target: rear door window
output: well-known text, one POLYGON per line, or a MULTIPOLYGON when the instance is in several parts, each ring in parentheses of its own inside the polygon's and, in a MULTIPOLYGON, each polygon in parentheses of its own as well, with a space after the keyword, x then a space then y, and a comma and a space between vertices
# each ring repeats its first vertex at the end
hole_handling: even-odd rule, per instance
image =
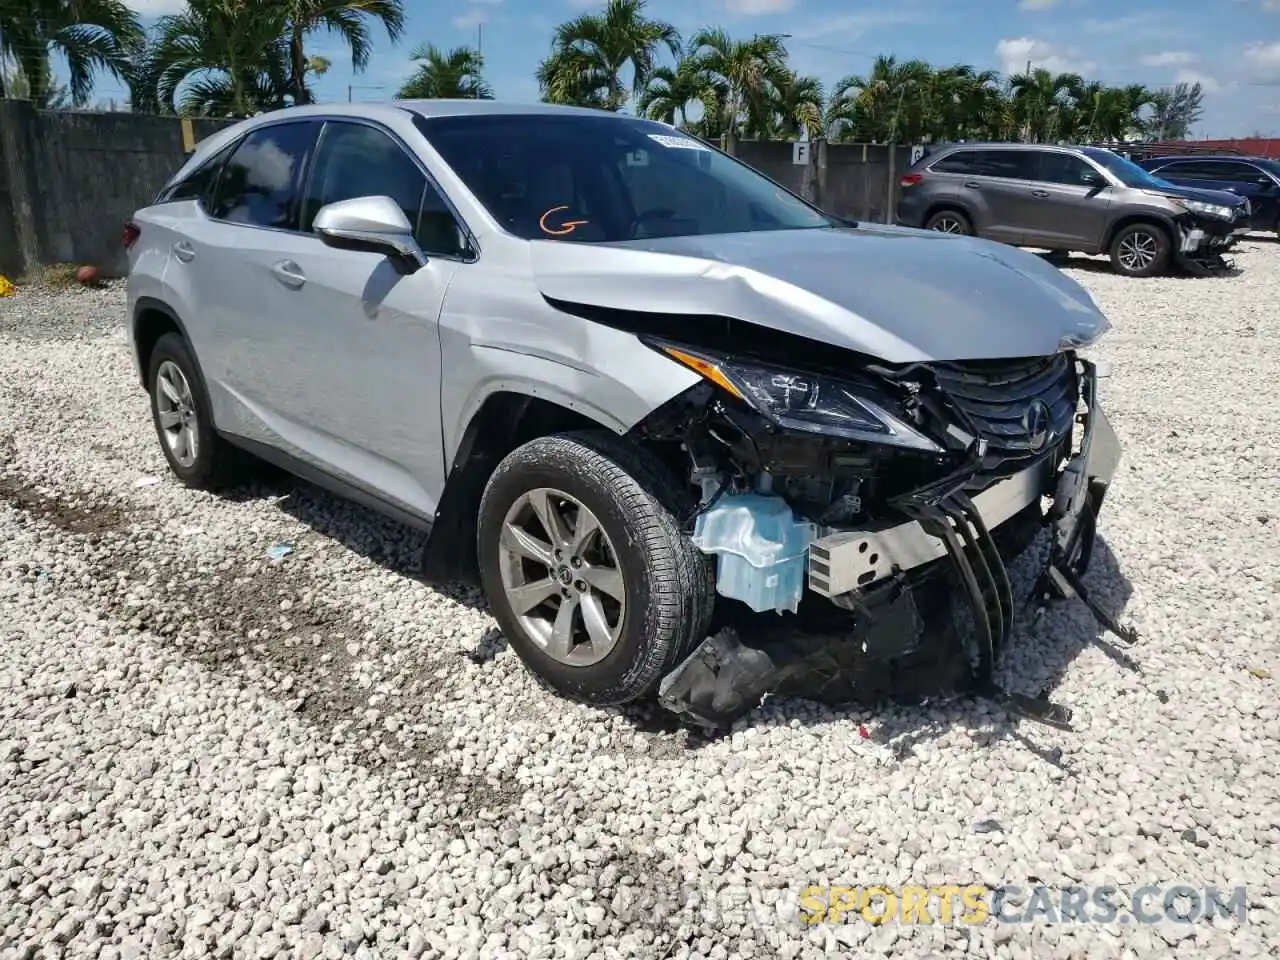
POLYGON ((210 212, 214 217, 248 225, 281 229, 297 229, 299 213, 300 179, 314 146, 321 125, 313 120, 275 124, 255 130, 247 135, 223 166, 210 212))
POLYGON ((969 175, 1031 180, 1036 177, 1036 153, 1028 150, 1003 150, 996 149, 958 152, 942 159, 931 167, 932 171, 969 175))
POLYGON ((223 148, 212 157, 208 159, 186 176, 164 189, 156 199, 157 203, 177 202, 194 199, 202 201, 207 208, 223 164, 236 146, 234 143, 223 148))
POLYGON ((1185 179, 1210 180, 1223 179, 1223 175, 1227 172, 1225 165, 1210 161, 1178 161, 1159 168, 1157 175, 1168 178, 1173 177, 1185 179))
POLYGON ((931 165, 930 169, 937 172, 963 174, 976 174, 980 172, 980 166, 982 162, 982 153, 978 151, 960 151, 944 157, 931 165))

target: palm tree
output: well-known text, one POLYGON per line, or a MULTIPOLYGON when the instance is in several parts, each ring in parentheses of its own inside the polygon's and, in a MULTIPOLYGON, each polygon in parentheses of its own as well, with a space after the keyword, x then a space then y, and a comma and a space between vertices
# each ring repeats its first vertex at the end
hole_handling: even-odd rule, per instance
POLYGON ((493 99, 493 91, 482 76, 484 61, 482 56, 477 50, 467 47, 459 47, 445 53, 430 43, 415 48, 410 55, 411 59, 418 62, 417 70, 402 86, 396 95, 400 99, 493 99))
POLYGON ((101 70, 122 79, 127 66, 127 48, 142 32, 137 17, 122 0, 9 0, 0 4, 0 55, 8 56, 16 63, 27 83, 30 99, 44 106, 53 83, 48 57, 56 53, 65 58, 68 69, 68 85, 73 103, 86 104, 92 91, 94 71, 101 70))
POLYGON ((1055 74, 1045 69, 1036 69, 1029 74, 1017 74, 1010 78, 1011 99, 1016 118, 1022 129, 1024 138, 1031 142, 1045 142, 1070 136, 1074 120, 1073 113, 1084 81, 1078 74, 1055 74))
MULTIPOLYGON (((310 102, 310 95, 305 83, 308 61, 304 48, 305 35, 317 30, 324 30, 338 35, 351 50, 353 71, 360 72, 368 65, 372 44, 368 21, 380 21, 393 44, 403 33, 404 15, 401 0, 272 0, 263 6, 278 7, 285 20, 289 51, 289 62, 293 101, 299 104, 310 102)), ((250 11, 261 8, 248 7, 250 11)))
POLYGON ((698 63, 698 68, 723 95, 706 107, 718 112, 715 122, 718 129, 735 137, 741 132, 758 135, 766 134, 772 124, 773 112, 770 95, 788 84, 792 75, 786 66, 787 51, 780 37, 773 35, 757 35, 745 40, 734 40, 723 30, 717 28, 700 31, 690 43, 691 54, 698 63))
POLYGON ((242 116, 287 105, 289 96, 296 93, 290 60, 290 44, 284 12, 277 8, 248 6, 251 0, 190 0, 185 12, 163 17, 157 22, 156 37, 143 75, 155 84, 155 98, 163 110, 176 109, 184 114, 242 116))
POLYGON ((638 112, 645 116, 674 125, 678 113, 681 127, 689 128, 688 112, 692 105, 700 103, 705 107, 706 102, 715 96, 712 80, 704 74, 698 60, 689 56, 682 56, 674 68, 664 66, 654 69, 637 101, 638 112))
POLYGON ((814 77, 798 75, 789 71, 787 75, 775 81, 771 99, 772 107, 777 119, 777 132, 784 139, 798 138, 803 127, 811 137, 819 135, 823 129, 822 119, 824 96, 821 82, 814 77))
POLYGON ((655 67, 658 51, 665 46, 674 57, 680 54, 680 35, 671 24, 644 16, 646 0, 609 0, 604 12, 583 15, 560 25, 556 30, 550 56, 540 64, 537 76, 545 101, 571 103, 618 111, 632 95, 639 95, 655 67), (630 88, 624 83, 622 74, 629 66, 632 74, 630 88))
POLYGON ((930 65, 920 60, 900 62, 892 55, 881 55, 873 62, 872 69, 866 77, 852 76, 842 79, 836 86, 827 110, 828 120, 859 138, 873 142, 901 141, 918 142, 923 139, 929 120, 930 92, 935 89, 934 72, 930 65))

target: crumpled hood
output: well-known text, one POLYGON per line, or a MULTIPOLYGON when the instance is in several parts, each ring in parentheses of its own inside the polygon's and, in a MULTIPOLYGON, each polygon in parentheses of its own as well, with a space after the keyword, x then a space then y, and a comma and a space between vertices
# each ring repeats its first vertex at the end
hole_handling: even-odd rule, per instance
POLYGON ((1243 198, 1236 194, 1226 191, 1187 187, 1170 183, 1169 186, 1156 189, 1149 189, 1142 191, 1154 196, 1197 201, 1231 207, 1243 206, 1244 202, 1243 198))
POLYGON ((550 299, 599 307, 691 316, 726 316, 867 354, 892 363, 1053 355, 1064 344, 1089 343, 1111 327, 1084 288, 1036 255, 994 242, 898 227, 861 224, 855 228, 812 229, 650 239, 608 244, 538 241, 530 243, 533 273, 540 291, 550 299))

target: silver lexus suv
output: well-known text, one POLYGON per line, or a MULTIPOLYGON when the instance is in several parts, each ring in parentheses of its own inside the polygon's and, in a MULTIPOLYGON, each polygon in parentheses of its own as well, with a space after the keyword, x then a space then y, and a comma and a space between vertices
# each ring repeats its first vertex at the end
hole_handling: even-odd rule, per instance
POLYGON ((1034 255, 982 240, 832 218, 731 157, 668 125, 589 110, 466 100, 290 108, 247 120, 208 139, 128 226, 128 338, 164 454, 179 480, 199 489, 231 483, 261 459, 425 531, 424 570, 430 581, 479 581, 503 634, 534 675, 559 694, 601 705, 656 695, 669 708, 711 727, 729 722, 785 682, 832 695, 831 658, 808 627, 819 619, 840 660, 886 676, 905 658, 962 661, 965 684, 1029 714, 1063 722, 1058 706, 998 691, 991 670, 1011 629, 1013 600, 1004 565, 1040 531, 1054 543, 1044 583, 1061 597, 1081 597, 1098 513, 1120 452, 1098 400, 1095 367, 1078 353, 1109 327, 1083 288, 1034 255), (953 604, 974 611, 977 657, 950 626, 953 604), (778 623, 809 645, 764 640, 778 623))
POLYGON ((901 177, 897 222, 903 225, 978 236, 1015 245, 1059 251, 1109 255, 1117 272, 1132 276, 1152 276, 1175 263, 1197 272, 1220 266, 1221 253, 1250 229, 1249 201, 1225 191, 1193 189, 1167 182, 1109 149, 1003 143, 950 145, 925 156, 901 177))

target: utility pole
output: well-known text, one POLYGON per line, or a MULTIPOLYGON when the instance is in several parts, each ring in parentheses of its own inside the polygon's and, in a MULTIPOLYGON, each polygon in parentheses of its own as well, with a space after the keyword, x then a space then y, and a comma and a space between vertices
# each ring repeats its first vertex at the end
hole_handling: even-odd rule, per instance
POLYGON ((478 35, 477 46, 477 53, 482 55, 483 51, 483 21, 477 24, 478 35))

